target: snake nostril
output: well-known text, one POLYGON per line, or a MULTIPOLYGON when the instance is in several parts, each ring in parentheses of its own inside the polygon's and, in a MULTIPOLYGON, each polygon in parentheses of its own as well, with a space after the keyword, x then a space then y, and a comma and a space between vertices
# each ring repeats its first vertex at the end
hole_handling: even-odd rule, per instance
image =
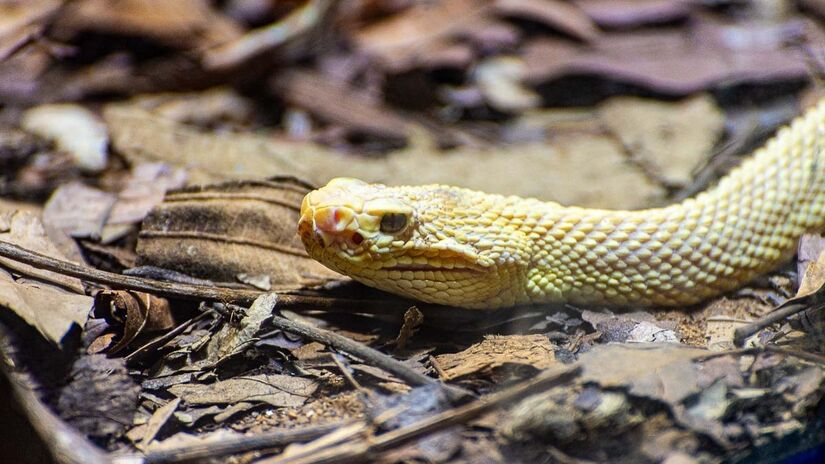
POLYGON ((354 245, 359 245, 363 242, 364 238, 363 237, 360 233, 356 232, 355 231, 352 235, 351 239, 354 245))

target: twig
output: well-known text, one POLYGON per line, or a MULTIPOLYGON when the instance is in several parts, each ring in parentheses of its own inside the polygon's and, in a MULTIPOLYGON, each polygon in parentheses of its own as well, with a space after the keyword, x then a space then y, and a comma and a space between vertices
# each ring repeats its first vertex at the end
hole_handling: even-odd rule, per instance
MULTIPOLYGON (((0 256, 38 268, 117 288, 147 292, 166 297, 190 300, 205 300, 238 303, 250 303, 265 292, 257 290, 226 288, 215 286, 168 282, 102 271, 92 267, 58 259, 29 250, 10 243, 0 241, 0 256)), ((279 294, 279 304, 283 309, 298 310, 318 310, 400 315, 400 311, 386 306, 394 300, 377 300, 367 301, 299 295, 291 295, 279 294)), ((404 308, 409 306, 406 302, 404 308)))
POLYGON ((764 351, 782 354, 795 357, 822 365, 825 365, 825 356, 820 355, 813 353, 797 350, 793 350, 773 345, 764 345, 764 351))
POLYGON ((773 345, 766 345, 762 346, 756 346, 709 353, 705 355, 693 359, 704 361, 718 357, 738 355, 753 355, 768 352, 795 357, 808 361, 825 365, 825 356, 798 350, 794 350, 773 345))
POLYGON ((273 460, 287 462, 294 464, 302 463, 308 458, 313 459, 319 456, 325 456, 331 452, 335 452, 342 447, 351 449, 353 444, 359 444, 364 443, 364 438, 370 435, 371 429, 366 423, 357 423, 340 428, 309 443, 290 446, 280 455, 264 459, 256 462, 256 464, 266 464, 272 462, 273 460))
POLYGON ((166 282, 130 276, 103 271, 90 267, 54 258, 35 252, 26 249, 10 243, 0 241, 0 256, 39 268, 82 279, 115 287, 148 292, 170 297, 185 299, 202 299, 222 301, 237 301, 250 302, 264 292, 254 290, 236 289, 225 289, 218 287, 166 282))
POLYGON ((269 464, 332 464, 348 462, 365 462, 375 455, 404 445, 422 437, 471 420, 494 409, 507 406, 533 394, 546 390, 569 380, 578 374, 580 368, 576 365, 568 365, 545 371, 528 381, 468 404, 418 421, 406 427, 394 430, 368 439, 320 450, 314 455, 300 455, 278 456, 262 462, 269 464))
MULTIPOLYGON (((0 391, 6 392, 10 391, 12 397, 5 400, 12 401, 28 422, 39 439, 40 443, 33 446, 44 446, 51 461, 57 464, 107 464, 111 462, 108 455, 89 441, 86 437, 70 426, 43 404, 33 390, 22 382, 20 376, 6 367, 12 365, 12 359, 6 356, 10 350, 9 345, 4 342, 10 339, 5 326, 0 325, 0 391)), ((4 439, 11 439, 7 437, 8 430, 3 430, 4 439)))
POLYGON ((271 50, 286 42, 306 33, 319 24, 333 2, 326 0, 312 0, 301 7, 297 8, 286 17, 272 24, 250 31, 239 39, 206 52, 203 58, 204 66, 208 69, 225 69, 234 67, 254 57, 271 50))
POLYGON ((345 422, 281 431, 272 431, 251 436, 241 436, 222 439, 216 442, 161 449, 147 452, 142 462, 146 464, 163 464, 214 458, 251 451, 274 448, 288 445, 292 443, 311 441, 340 428, 348 426, 352 422, 345 422))
MULTIPOLYGON (((165 297, 189 300, 206 300, 230 303, 247 304, 266 292, 258 290, 241 289, 163 281, 108 272, 41 254, 0 240, 0 256, 26 264, 39 269, 47 270, 116 288, 146 292, 165 297)), ((404 312, 411 304, 409 300, 393 299, 377 299, 363 300, 288 294, 279 294, 279 308, 297 311, 318 311, 368 314, 391 317, 400 320, 404 312)), ((505 310, 481 312, 475 310, 463 310, 459 308, 450 308, 446 312, 445 307, 425 305, 418 305, 425 315, 425 322, 438 326, 450 325, 459 330, 478 330, 504 322, 518 316, 519 312, 509 308, 505 310)))
POLYGON ((363 387, 354 377, 351 372, 349 368, 345 363, 344 357, 333 352, 330 357, 335 365, 336 365, 348 382, 357 390, 362 394, 368 396, 372 394, 372 391, 363 387))
POLYGON ((812 307, 812 306, 804 301, 797 303, 792 303, 778 309, 767 314, 761 318, 749 324, 737 327, 734 332, 734 344, 738 346, 742 345, 746 339, 766 327, 812 307))
MULTIPOLYGON (((403 363, 379 351, 333 332, 315 327, 308 324, 292 320, 273 314, 272 319, 272 324, 279 329, 305 337, 351 355, 392 374, 411 385, 416 386, 427 385, 436 383, 438 381, 412 369, 403 363)), ((261 334, 262 339, 272 334, 261 334)), ((277 302, 272 309, 278 308, 277 302)))
POLYGON ((134 350, 124 358, 127 363, 131 363, 136 361, 151 353, 155 353, 158 348, 197 322, 207 317, 211 314, 217 313, 208 309, 195 317, 187 320, 163 334, 147 342, 134 350))

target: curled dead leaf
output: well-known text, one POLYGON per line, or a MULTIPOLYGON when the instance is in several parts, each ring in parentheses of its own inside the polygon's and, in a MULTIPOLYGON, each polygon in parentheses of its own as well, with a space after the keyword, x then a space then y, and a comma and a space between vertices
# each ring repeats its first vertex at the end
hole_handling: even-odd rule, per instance
POLYGON ((130 291, 116 291, 102 291, 95 296, 95 312, 97 317, 103 317, 111 325, 122 327, 122 334, 118 341, 106 351, 111 354, 115 354, 123 350, 142 334, 171 329, 175 324, 174 316, 170 306, 168 300, 150 294, 130 291))

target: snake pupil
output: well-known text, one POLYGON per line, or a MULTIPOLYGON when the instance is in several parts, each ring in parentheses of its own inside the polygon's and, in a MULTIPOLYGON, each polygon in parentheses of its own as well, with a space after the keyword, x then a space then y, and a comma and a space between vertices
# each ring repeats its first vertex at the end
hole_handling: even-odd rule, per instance
POLYGON ((382 232, 393 234, 401 231, 407 226, 407 215, 400 213, 387 213, 381 218, 380 228, 382 232))

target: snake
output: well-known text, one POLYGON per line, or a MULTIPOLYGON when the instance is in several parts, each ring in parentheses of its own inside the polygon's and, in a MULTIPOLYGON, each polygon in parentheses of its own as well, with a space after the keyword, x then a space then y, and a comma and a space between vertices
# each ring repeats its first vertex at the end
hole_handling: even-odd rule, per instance
POLYGON ((821 230, 825 224, 825 97, 805 113, 777 131, 773 137, 710 188, 689 199, 663 207, 637 210, 612 210, 565 206, 555 202, 487 193, 445 185, 395 186, 369 183, 351 178, 336 178, 303 197, 297 230, 309 256, 331 269, 371 287, 426 303, 474 309, 492 309, 512 306, 551 303, 616 306, 668 307, 693 305, 731 291, 776 268, 792 257, 802 234, 821 230))

